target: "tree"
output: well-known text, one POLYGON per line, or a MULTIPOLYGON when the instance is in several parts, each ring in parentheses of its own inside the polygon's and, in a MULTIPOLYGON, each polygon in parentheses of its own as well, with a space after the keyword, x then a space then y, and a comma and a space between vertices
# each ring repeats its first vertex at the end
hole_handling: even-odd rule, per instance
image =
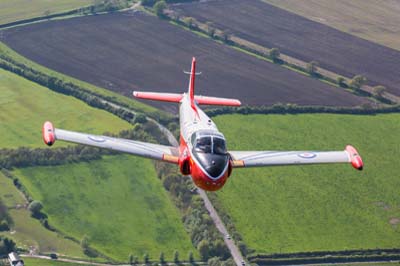
POLYGON ((383 98, 383 95, 386 91, 386 87, 380 85, 378 86, 373 87, 373 96, 378 99, 383 98))
POLYGON ((132 253, 130 255, 129 253, 128 263, 131 265, 133 265, 134 259, 134 257, 132 253))
POLYGON ((215 34, 216 30, 213 26, 212 23, 213 22, 207 22, 206 25, 206 30, 208 35, 213 38, 215 34))
POLYGON ((337 84, 341 87, 345 87, 346 85, 345 80, 346 79, 340 76, 337 78, 337 84))
POLYGON ((146 252, 143 257, 144 263, 147 264, 149 263, 149 256, 146 252))
POLYGON ((349 84, 350 88, 354 89, 355 90, 359 90, 367 81, 367 80, 364 76, 360 75, 355 75, 357 76, 354 76, 352 80, 351 80, 349 84))
POLYGON ((209 257, 209 248, 210 244, 207 240, 203 239, 198 245, 197 248, 199 252, 202 259, 203 260, 207 260, 209 257))
POLYGON ((312 61, 308 63, 306 67, 307 73, 308 73, 313 76, 316 75, 317 71, 317 68, 319 64, 317 61, 312 61))
POLYGON ((159 259, 161 264, 164 264, 165 262, 165 257, 163 252, 160 252, 160 254, 159 259))
POLYGON ((142 113, 136 113, 134 120, 134 123, 138 123, 143 124, 147 122, 147 117, 142 113))
POLYGON ((228 43, 229 42, 231 38, 231 34, 229 32, 225 31, 221 31, 221 39, 226 43, 228 43))
POLYGON ((177 265, 179 262, 179 253, 176 249, 174 252, 174 261, 177 265))
POLYGON ((163 0, 162 1, 158 1, 158 2, 154 4, 153 8, 155 12, 158 17, 163 17, 164 15, 164 10, 165 10, 167 6, 165 1, 163 0))
POLYGON ((190 251, 188 257, 189 262, 192 264, 194 264, 194 256, 192 251, 190 251))
POLYGON ((39 201, 33 200, 35 201, 33 201, 29 204, 28 208, 31 212, 32 216, 37 216, 39 214, 43 207, 42 203, 39 201))
POLYGON ((280 50, 277 48, 273 48, 269 51, 269 55, 271 59, 275 62, 277 62, 280 58, 279 59, 280 55, 280 50))
POLYGON ((219 258, 217 257, 213 257, 209 259, 207 263, 208 266, 220 266, 221 262, 219 258))
POLYGON ((195 26, 195 19, 191 17, 184 17, 186 18, 182 18, 184 19, 182 20, 184 24, 188 26, 190 28, 195 28, 196 24, 195 26))
POLYGON ((87 252, 89 248, 89 239, 87 235, 86 236, 85 234, 81 240, 80 244, 82 249, 87 252))

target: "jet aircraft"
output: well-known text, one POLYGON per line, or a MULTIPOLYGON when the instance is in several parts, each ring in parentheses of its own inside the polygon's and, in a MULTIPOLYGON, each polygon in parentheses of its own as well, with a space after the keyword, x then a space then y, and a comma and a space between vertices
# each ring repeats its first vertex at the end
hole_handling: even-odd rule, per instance
POLYGON ((191 67, 189 84, 187 93, 180 94, 170 93, 144 92, 133 91, 133 95, 135 98, 180 103, 180 147, 175 147, 117 138, 80 133, 56 128, 48 121, 44 123, 42 132, 44 143, 50 146, 57 140, 71 142, 119 151, 178 165, 182 174, 191 176, 193 181, 199 188, 209 191, 221 190, 234 168, 270 166, 333 163, 349 163, 358 170, 363 170, 363 161, 355 148, 347 144, 344 151, 228 151, 225 138, 214 123, 198 106, 203 105, 241 106, 241 102, 235 99, 212 97, 195 95, 195 84, 196 70, 196 60, 193 56, 191 67))

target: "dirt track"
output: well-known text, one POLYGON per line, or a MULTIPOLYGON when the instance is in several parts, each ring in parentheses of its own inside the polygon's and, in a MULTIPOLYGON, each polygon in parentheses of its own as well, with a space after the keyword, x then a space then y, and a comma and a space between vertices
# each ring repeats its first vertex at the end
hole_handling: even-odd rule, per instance
POLYGON ((224 0, 220 1, 210 1, 203 3, 196 3, 176 5, 174 9, 184 15, 194 17, 202 22, 211 21, 220 29, 227 29, 237 36, 266 47, 278 47, 283 53, 307 62, 314 60, 318 61, 323 68, 347 76, 353 76, 357 74, 362 74, 370 80, 372 85, 380 84, 386 86, 393 94, 400 95, 400 52, 353 36, 323 25, 257 0, 224 0))
MULTIPOLYGON (((198 71, 202 71, 203 75, 199 76, 196 88, 198 94, 240 98, 244 104, 257 105, 268 105, 280 102, 307 105, 352 106, 361 104, 366 100, 320 82, 221 45, 146 14, 137 13, 123 13, 85 17, 34 24, 8 30, 4 33, 3 41, 21 54, 39 63, 63 73, 118 92, 130 97, 132 90, 151 90, 169 92, 186 92, 188 77, 181 72, 190 68, 191 57, 196 55, 198 62, 198 71)), ((168 109, 170 105, 162 105, 168 109)))

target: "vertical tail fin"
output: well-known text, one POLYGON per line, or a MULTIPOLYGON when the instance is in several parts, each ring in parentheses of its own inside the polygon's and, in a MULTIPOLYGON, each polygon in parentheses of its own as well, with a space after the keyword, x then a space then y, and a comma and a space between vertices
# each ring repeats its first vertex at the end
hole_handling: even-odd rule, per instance
POLYGON ((195 85, 196 67, 196 60, 194 56, 192 59, 192 62, 190 76, 189 87, 189 91, 188 91, 192 105, 194 105, 194 91, 195 85))

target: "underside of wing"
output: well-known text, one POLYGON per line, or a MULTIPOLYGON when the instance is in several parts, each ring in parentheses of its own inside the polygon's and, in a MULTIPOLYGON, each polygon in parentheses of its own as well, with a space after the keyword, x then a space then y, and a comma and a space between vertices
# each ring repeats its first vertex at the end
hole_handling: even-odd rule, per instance
POLYGON ((61 140, 86 145, 118 151, 132 154, 143 157, 164 161, 177 164, 178 162, 178 148, 170 146, 149 143, 105 136, 100 136, 70 131, 54 128, 50 122, 46 122, 43 127, 43 139, 47 145, 52 145, 57 140, 61 140))
POLYGON ((353 167, 359 170, 362 170, 363 166, 362 160, 356 149, 349 144, 344 151, 232 151, 230 152, 232 159, 233 167, 256 167, 267 166, 290 165, 313 164, 336 163, 351 163, 353 167))

